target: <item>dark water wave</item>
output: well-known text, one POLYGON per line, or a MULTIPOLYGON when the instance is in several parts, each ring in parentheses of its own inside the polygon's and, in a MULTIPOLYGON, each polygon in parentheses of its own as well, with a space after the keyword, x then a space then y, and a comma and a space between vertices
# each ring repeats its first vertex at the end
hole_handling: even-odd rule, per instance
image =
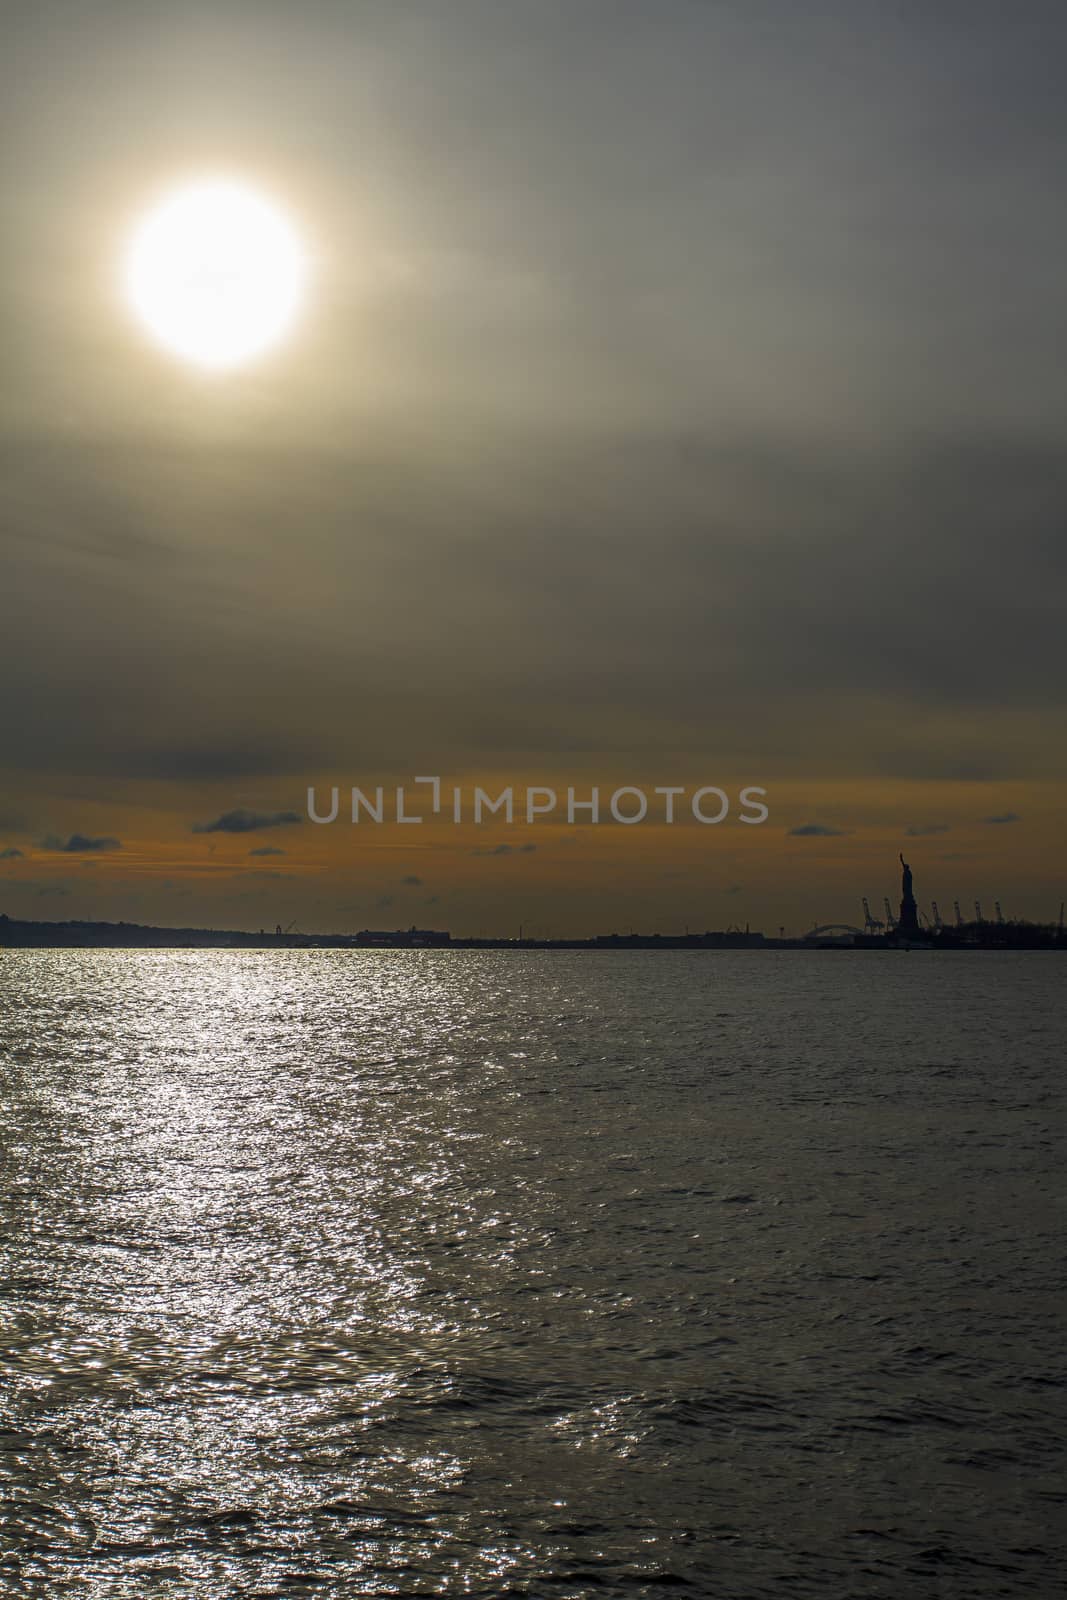
POLYGON ((867 1596, 896 1600, 1056 1594, 1067 1566, 1061 1248, 1064 1215, 1060 965, 1054 955, 886 960, 732 955, 21 953, 0 956, 0 1120, 4 1275, 0 1348, 0 1595, 34 1597, 467 1595, 472 1597, 867 1596))

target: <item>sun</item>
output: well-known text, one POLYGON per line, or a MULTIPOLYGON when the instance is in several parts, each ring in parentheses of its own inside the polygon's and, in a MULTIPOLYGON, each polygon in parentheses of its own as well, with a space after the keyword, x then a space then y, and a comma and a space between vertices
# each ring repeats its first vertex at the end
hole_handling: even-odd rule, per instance
POLYGON ((283 340, 296 321, 304 303, 308 269, 305 249, 293 224, 269 198, 240 181, 223 178, 192 182, 169 192, 140 218, 127 245, 123 275, 126 299, 141 324, 158 343, 187 362, 214 371, 232 370, 256 359, 283 340))

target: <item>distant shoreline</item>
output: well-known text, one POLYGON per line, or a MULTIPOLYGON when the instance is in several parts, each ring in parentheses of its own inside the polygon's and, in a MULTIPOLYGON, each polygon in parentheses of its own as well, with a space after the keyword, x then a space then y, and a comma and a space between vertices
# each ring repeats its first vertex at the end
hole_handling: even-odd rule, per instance
POLYGON ((729 930, 690 934, 613 934, 561 939, 453 937, 449 932, 416 929, 385 931, 367 930, 351 935, 249 932, 84 921, 40 922, 0 917, 0 952, 13 949, 334 950, 588 950, 592 951, 649 950, 821 950, 912 951, 1067 950, 1066 930, 1056 925, 1017 923, 984 923, 932 930, 918 939, 847 931, 841 934, 820 933, 798 938, 767 938, 760 932, 729 930))

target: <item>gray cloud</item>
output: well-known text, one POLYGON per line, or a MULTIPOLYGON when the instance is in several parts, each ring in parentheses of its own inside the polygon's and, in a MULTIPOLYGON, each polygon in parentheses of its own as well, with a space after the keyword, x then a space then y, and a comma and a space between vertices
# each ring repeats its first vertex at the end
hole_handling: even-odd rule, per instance
POLYGON ((929 824, 920 824, 909 826, 906 830, 907 837, 922 837, 946 833, 950 830, 950 825, 945 823, 933 823, 929 824))
POLYGON ((1002 814, 995 815, 984 818, 983 821, 986 825, 1003 825, 1015 823, 1021 820, 1020 816, 1013 812, 1009 811, 1002 814))
POLYGON ((1067 579, 1061 279, 1064 7, 1031 0, 1022 26, 998 6, 970 5, 964 30, 931 6, 776 8, 773 27, 753 8, 619 1, 529 6, 360 4, 356 31, 345 7, 220 4, 175 11, 104 0, 87 34, 55 27, 55 6, 18 7, 0 70, 8 316, 0 454, 6 558, 0 624, 9 652, 34 670, 0 680, 5 787, 66 774, 196 781, 408 766, 411 757, 502 770, 576 752, 621 752, 652 772, 666 749, 705 757, 711 703, 722 770, 937 778, 1064 775, 1061 599, 1067 579), (104 312, 84 273, 113 217, 99 198, 152 183, 190 119, 190 84, 203 145, 280 152, 297 207, 336 268, 293 364, 283 361, 209 413, 104 312), (359 377, 335 352, 359 349, 359 377))
POLYGON ((514 846, 504 843, 488 849, 479 848, 472 851, 471 855, 486 857, 502 857, 517 854, 530 854, 536 852, 537 848, 536 844, 529 842, 519 846, 514 846))
POLYGON ((814 823, 810 823, 789 829, 789 836, 796 837, 832 837, 843 836, 846 831, 831 826, 814 823))
POLYGON ((272 846, 263 846, 252 849, 248 852, 251 857, 262 857, 283 856, 287 853, 279 848, 272 846))
POLYGON ((92 853, 117 851, 122 847, 120 841, 112 837, 92 837, 73 832, 66 840, 51 834, 41 841, 41 848, 49 851, 67 853, 92 853))
MULTIPOLYGON (((1056 775, 1061 744, 1049 736, 1062 700, 1055 598, 1067 583, 1067 551, 1058 535, 1067 471, 1050 444, 913 437, 907 447, 828 440, 803 447, 769 433, 616 430, 614 437, 566 439, 540 432, 528 471, 491 432, 450 465, 381 439, 379 462, 364 444, 343 460, 280 445, 270 459, 249 449, 220 483, 215 460, 185 445, 178 452, 189 475, 224 501, 239 531, 212 553, 216 603, 203 610, 194 651, 183 619, 202 599, 194 573, 150 547, 141 563, 107 561, 50 543, 50 478, 22 484, 20 496, 42 529, 39 543, 17 547, 0 619, 14 647, 30 644, 29 615, 38 617, 51 648, 16 696, 0 683, 0 711, 9 730, 0 762, 10 770, 62 771, 59 761, 121 779, 407 768, 414 746, 423 760, 531 761, 538 752, 625 748, 651 764, 662 747, 702 749, 708 695, 717 694, 716 759, 735 770, 756 765, 925 777, 1056 775), (419 621, 400 658, 395 655, 394 596, 405 593, 419 621), (292 642, 285 657, 263 651, 254 618, 270 616, 292 642), (996 547, 997 529, 1013 526, 1013 560, 1009 565, 975 556, 996 547), (255 521, 274 567, 248 566, 248 541, 255 521), (463 529, 440 510, 451 493, 473 501, 463 529), (142 629, 141 584, 157 593, 154 637, 142 629), (78 605, 86 565, 95 575, 92 608, 78 605), (358 731, 350 714, 350 684, 363 684, 358 731), (356 556, 348 531, 353 517, 368 530, 356 556), (412 593, 411 571, 433 572, 432 587, 412 593), (391 540, 374 533, 384 505, 396 534, 391 540), (107 729, 78 707, 107 703, 107 729), (272 502, 243 485, 273 482, 272 502), (506 618, 521 610, 525 625, 517 638, 506 618), (450 673, 426 692, 446 654, 450 673)), ((55 470, 69 475, 72 506, 96 501, 102 525, 168 457, 147 440, 138 461, 73 444, 55 470)), ((26 461, 2 461, 12 494, 26 461)))
POLYGON ((23 859, 23 852, 19 849, 15 847, 8 847, 0 851, 0 861, 5 860, 23 859))
POLYGON ((415 875, 408 875, 401 880, 403 885, 408 886, 423 886, 423 879, 415 875))
POLYGON ((267 813, 237 808, 223 814, 211 822, 193 824, 191 832, 203 834, 219 833, 240 834, 282 826, 300 824, 303 820, 298 813, 290 811, 267 813))

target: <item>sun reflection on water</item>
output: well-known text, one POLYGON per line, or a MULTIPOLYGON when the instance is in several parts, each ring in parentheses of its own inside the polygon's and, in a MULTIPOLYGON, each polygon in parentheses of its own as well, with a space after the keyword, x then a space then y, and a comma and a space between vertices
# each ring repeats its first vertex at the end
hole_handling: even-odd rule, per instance
MULTIPOLYGON (((988 1061, 923 1079, 922 1104, 889 1022, 906 998, 925 1045, 944 1024, 941 992, 882 964, 857 968, 857 1017, 882 1053, 865 1065, 841 1045, 826 964, 790 964, 782 993, 756 986, 750 957, 716 957, 712 985, 690 959, 435 953, 7 952, 0 995, 0 1489, 7 1510, 0 1590, 18 1600, 78 1594, 97 1600, 275 1595, 629 1596, 650 1600, 675 1591, 777 1593, 786 1555, 800 1592, 849 1591, 855 1544, 875 1492, 895 1498, 904 1528, 886 1592, 927 1593, 923 1555, 966 1501, 968 1548, 990 1568, 1007 1547, 1038 1551, 1033 1594, 1054 1592, 1055 1542, 989 1466, 1009 1451, 1029 1475, 1046 1471, 1057 1447, 1049 1417, 1060 1324, 1044 1306, 1055 1157, 1048 1136, 1049 1083, 1059 1083, 1059 977, 1035 965, 1024 1019, 971 963, 954 976, 995 1046, 988 1061), (969 1241, 982 1280, 962 1290, 932 1216, 969 1241), (1001 1065, 1023 1036, 1030 1042, 1006 1086, 1001 1065), (961 1351, 940 1350, 948 1322, 960 1329, 961 1351), (1029 1273, 1026 1322, 1014 1284, 1029 1273), (819 1044, 803 1054, 796 1017, 819 1044), (831 1484, 813 1505, 812 1473, 831 1484), (877 1246, 894 1271, 871 1272, 877 1246), (978 1472, 998 1493, 974 1497, 978 1472)), ((974 1568, 939 1565, 942 1600, 970 1594, 974 1568)))

